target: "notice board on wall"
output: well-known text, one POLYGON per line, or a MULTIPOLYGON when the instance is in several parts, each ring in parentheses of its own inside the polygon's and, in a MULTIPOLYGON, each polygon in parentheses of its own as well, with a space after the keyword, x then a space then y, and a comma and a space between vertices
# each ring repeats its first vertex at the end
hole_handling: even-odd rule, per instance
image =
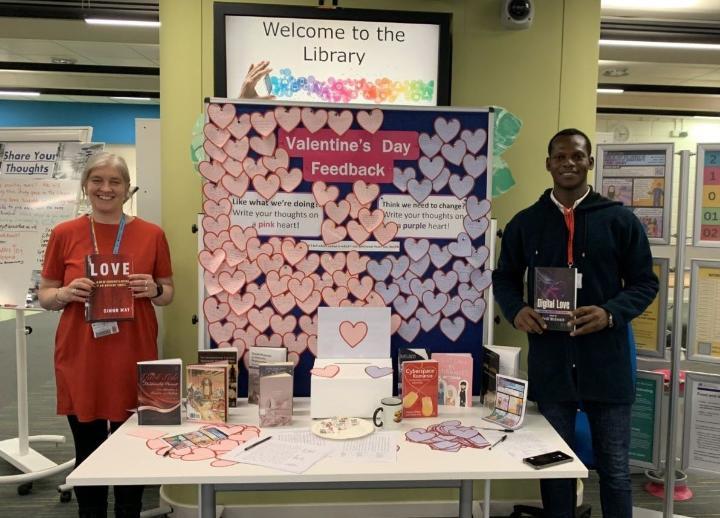
MULTIPOLYGON (((489 182, 492 112, 486 109, 387 108, 281 104, 213 99, 207 104, 204 147, 207 158, 198 166, 204 181, 199 258, 201 339, 207 334, 210 347, 233 345, 246 355, 250 346, 285 346, 296 367, 296 396, 309 394, 309 376, 317 346, 317 309, 321 306, 386 306, 392 309, 392 355, 402 346, 426 347, 433 352, 471 352, 475 359, 475 373, 481 373, 482 324, 491 273, 485 266, 489 253, 485 240, 490 218, 489 182)), ((479 375, 474 390, 479 393, 479 375)))

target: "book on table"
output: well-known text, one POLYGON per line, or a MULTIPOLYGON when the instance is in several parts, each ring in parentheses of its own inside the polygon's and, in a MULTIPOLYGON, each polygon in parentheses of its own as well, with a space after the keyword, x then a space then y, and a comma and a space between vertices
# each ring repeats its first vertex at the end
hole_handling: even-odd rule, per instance
POLYGON ((222 423, 227 421, 228 409, 228 396, 229 366, 227 362, 217 362, 212 364, 196 364, 187 366, 187 396, 186 411, 188 420, 210 423, 222 423))
POLYGON ((229 407, 233 408, 237 407, 237 377, 239 370, 238 359, 239 361, 238 349, 235 347, 221 347, 213 349, 204 349, 198 350, 198 363, 201 364, 215 363, 221 361, 225 361, 229 363, 228 394, 228 399, 229 407))
POLYGON ((284 347, 266 347, 254 346, 249 348, 248 353, 248 403, 257 404, 259 397, 259 365, 266 363, 277 362, 285 362, 287 359, 287 349, 284 347))
POLYGON ((182 359, 167 359, 161 360, 137 362, 137 390, 138 394, 137 411, 139 425, 176 425, 181 423, 182 369, 182 359))
POLYGON ((494 404, 496 388, 496 377, 500 370, 500 355, 494 350, 484 347, 483 352, 481 387, 481 402, 490 405, 494 404))
POLYGON ((293 373, 294 367, 292 362, 273 362, 259 365, 259 406, 258 410, 260 426, 268 427, 289 425, 292 421, 293 405, 293 373))
MULTIPOLYGON (((397 353, 397 368, 396 372, 401 373, 402 363, 406 361, 422 360, 426 360, 430 359, 430 355, 426 348, 399 347, 397 353)), ((397 382, 397 394, 401 396, 402 394, 402 379, 400 375, 398 375, 397 382)))
POLYGON ((85 305, 85 318, 87 322, 130 320, 134 319, 134 299, 129 283, 129 276, 133 270, 132 260, 129 256, 122 254, 89 254, 86 258, 86 277, 94 281, 95 285, 85 305))
POLYGON ((439 375, 439 379, 438 404, 442 405, 460 407, 472 407, 473 359, 471 353, 432 353, 432 359, 438 361, 439 375))
POLYGON ((577 269, 568 267, 534 267, 534 291, 533 306, 536 312, 541 315, 547 325, 547 331, 563 331, 568 332, 572 330, 572 312, 576 309, 577 293, 577 269))
POLYGON ((419 361, 403 361, 401 369, 403 413, 403 418, 422 417, 436 417, 438 413, 438 379, 439 369, 437 360, 423 360, 419 361))

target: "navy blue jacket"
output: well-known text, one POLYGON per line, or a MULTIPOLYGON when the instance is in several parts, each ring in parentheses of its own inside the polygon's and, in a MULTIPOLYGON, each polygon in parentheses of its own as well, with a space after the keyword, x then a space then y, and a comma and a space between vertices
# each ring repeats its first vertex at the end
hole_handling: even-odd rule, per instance
MULTIPOLYGON (((612 201, 593 191, 575 208, 575 228, 573 252, 575 264, 582 276, 582 288, 577 290, 577 307, 596 305, 608 310, 613 316, 615 327, 572 338, 565 332, 546 331, 541 334, 528 334, 529 347, 528 368, 530 399, 542 402, 587 401, 630 403, 634 401, 634 387, 627 328, 631 320, 641 314, 653 300, 658 290, 658 280, 652 269, 652 258, 646 233, 635 215, 620 203, 612 201)), ((517 214, 506 226, 501 242, 501 252, 493 278, 494 295, 505 317, 512 323, 517 314, 532 298, 535 266, 568 266, 567 245, 568 233, 562 214, 550 198, 549 188, 535 204, 517 214), (527 299, 523 295, 524 277, 527 270, 527 299)))

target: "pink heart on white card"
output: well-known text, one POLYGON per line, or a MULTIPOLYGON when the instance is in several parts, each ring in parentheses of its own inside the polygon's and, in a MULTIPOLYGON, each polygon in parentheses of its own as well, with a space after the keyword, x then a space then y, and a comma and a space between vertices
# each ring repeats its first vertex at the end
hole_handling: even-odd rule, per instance
POLYGON ((344 321, 339 324, 339 334, 348 345, 352 348, 354 348, 364 340, 367 335, 368 330, 368 326, 366 322, 362 321, 356 322, 344 321))
POLYGON ((333 364, 331 364, 321 368, 316 367, 310 370, 311 375, 319 377, 328 378, 332 378, 336 376, 340 371, 340 366, 333 364))

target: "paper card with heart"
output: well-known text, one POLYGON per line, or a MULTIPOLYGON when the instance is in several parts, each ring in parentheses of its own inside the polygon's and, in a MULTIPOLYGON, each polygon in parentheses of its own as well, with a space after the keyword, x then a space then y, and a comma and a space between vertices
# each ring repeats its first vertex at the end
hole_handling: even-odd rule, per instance
POLYGON ((390 327, 391 309, 386 307, 319 307, 318 312, 318 358, 388 358, 390 354, 390 327))

